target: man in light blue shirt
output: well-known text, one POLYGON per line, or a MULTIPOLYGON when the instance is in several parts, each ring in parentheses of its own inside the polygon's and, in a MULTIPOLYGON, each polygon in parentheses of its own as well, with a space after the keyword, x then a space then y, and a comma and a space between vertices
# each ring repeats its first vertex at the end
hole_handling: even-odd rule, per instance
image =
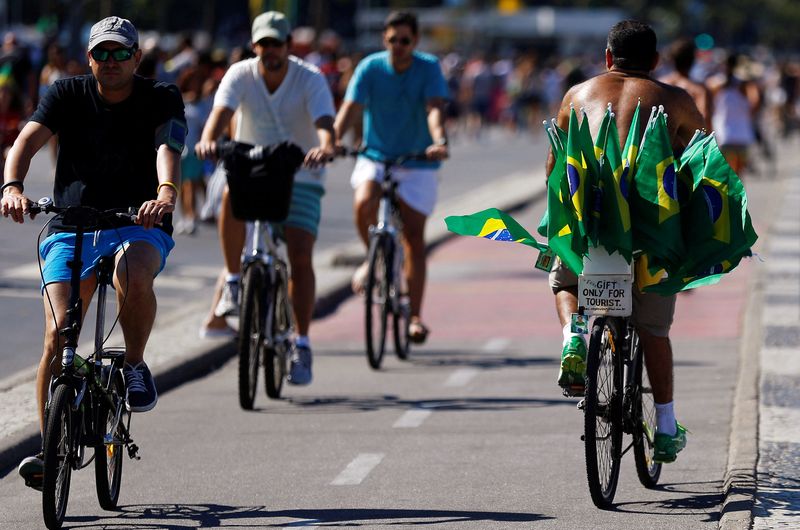
MULTIPOLYGON (((437 169, 441 161, 449 156, 444 125, 444 102, 449 93, 437 57, 414 50, 419 41, 417 16, 406 12, 393 12, 384 23, 383 42, 386 50, 370 55, 360 62, 348 86, 344 102, 337 116, 334 127, 339 142, 352 127, 356 132, 356 142, 366 148, 365 156, 359 157, 350 181, 355 191, 354 210, 358 232, 364 243, 368 244, 369 226, 375 224, 381 191, 380 183, 383 178, 383 167, 379 160, 424 152, 429 160, 409 161, 394 172, 399 181, 398 190, 403 228, 403 241, 408 261, 405 271, 409 291, 410 313, 409 335, 413 342, 422 343, 429 333, 420 316, 426 275, 426 253, 424 239, 424 225, 436 202, 437 188, 437 169), (363 112, 363 138, 360 134, 362 124, 357 122, 363 112)), ((366 262, 357 270, 352 281, 355 292, 362 292, 367 270, 366 262)))

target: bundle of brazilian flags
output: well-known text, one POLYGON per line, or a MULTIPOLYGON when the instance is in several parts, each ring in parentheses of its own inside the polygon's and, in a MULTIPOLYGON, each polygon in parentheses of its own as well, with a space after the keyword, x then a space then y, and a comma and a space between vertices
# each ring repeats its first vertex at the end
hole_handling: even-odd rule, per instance
POLYGON ((547 244, 539 243, 509 215, 497 209, 490 209, 467 216, 453 216, 446 219, 447 227, 455 233, 521 243, 543 251, 552 250, 575 274, 580 274, 589 248, 601 246, 624 257, 628 263, 635 259, 637 285, 645 291, 668 295, 683 290, 715 283, 748 255, 757 238, 747 211, 747 198, 740 179, 725 161, 713 135, 698 131, 678 159, 673 155, 664 108, 653 108, 642 135, 639 105, 634 112, 625 144, 621 145, 614 114, 609 104, 596 137, 592 139, 585 113, 580 121, 575 108, 571 109, 568 130, 564 131, 553 122, 544 124, 556 162, 547 180, 547 210, 540 223, 538 233, 547 239, 547 244))

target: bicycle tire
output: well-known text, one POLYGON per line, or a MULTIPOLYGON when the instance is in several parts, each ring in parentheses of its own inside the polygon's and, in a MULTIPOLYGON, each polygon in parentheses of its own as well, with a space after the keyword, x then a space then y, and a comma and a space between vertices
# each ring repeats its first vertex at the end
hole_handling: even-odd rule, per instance
POLYGON ((593 324, 588 353, 584 415, 584 434, 587 478, 592 501, 598 508, 607 509, 613 501, 619 478, 623 429, 622 420, 622 368, 619 348, 623 340, 615 319, 596 318, 593 324))
POLYGON ((373 369, 380 369, 385 351, 389 301, 388 297, 387 266, 387 241, 384 235, 379 235, 371 240, 369 252, 368 270, 365 295, 365 325, 366 351, 369 364, 373 369))
MULTIPOLYGON (((274 399, 280 398, 286 371, 286 344, 279 344, 274 339, 272 346, 264 349, 265 390, 268 397, 274 399)), ((280 278, 271 288, 271 292, 267 292, 266 300, 273 300, 272 322, 266 324, 271 327, 273 339, 284 336, 289 328, 291 315, 289 314, 288 295, 285 284, 280 278)))
POLYGON ((263 291, 265 276, 264 271, 261 266, 255 264, 247 267, 242 278, 243 292, 238 343, 239 355, 238 387, 239 401, 241 408, 252 411, 257 387, 259 358, 262 350, 264 317, 263 312, 263 291))
POLYGON ((44 522, 47 528, 52 530, 61 528, 68 504, 72 465, 72 456, 74 445, 77 441, 74 426, 75 420, 72 408, 72 403, 75 398, 75 390, 64 383, 56 387, 50 403, 44 438, 44 470, 42 496, 44 522))
POLYGON ((657 485, 663 465, 654 461, 654 440, 656 425, 655 403, 653 397, 652 388, 650 384, 641 343, 638 341, 634 371, 634 380, 635 390, 633 396, 632 407, 634 450, 634 458, 638 477, 641 484, 647 488, 653 488, 657 485))
POLYGON ((109 387, 111 397, 115 404, 113 409, 104 396, 100 396, 98 429, 102 426, 103 438, 100 445, 95 447, 95 482, 99 505, 106 510, 116 510, 121 488, 121 482, 123 467, 124 441, 124 433, 122 427, 129 414, 124 406, 125 390, 119 372, 114 372, 115 376, 109 387), (119 424, 112 425, 116 418, 117 407, 121 407, 121 414, 119 424))
POLYGON ((387 271, 387 276, 392 278, 389 290, 392 312, 394 349, 398 358, 407 361, 410 349, 410 336, 409 332, 410 318, 410 308, 408 296, 404 288, 403 273, 403 248, 396 249, 387 264, 391 264, 391 270, 387 271))

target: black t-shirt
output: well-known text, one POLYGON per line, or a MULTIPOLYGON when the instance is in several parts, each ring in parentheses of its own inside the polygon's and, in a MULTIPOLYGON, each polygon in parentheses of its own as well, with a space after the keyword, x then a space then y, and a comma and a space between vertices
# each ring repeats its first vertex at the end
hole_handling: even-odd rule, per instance
MULTIPOLYGON (((58 135, 59 146, 56 165, 54 192, 54 201, 57 206, 85 205, 102 209, 140 207, 145 201, 156 199, 158 182, 156 167, 156 156, 159 145, 165 143, 172 148, 171 143, 161 140, 164 126, 175 119, 185 127, 184 105, 178 89, 173 85, 135 76, 132 94, 123 102, 112 104, 105 102, 98 92, 96 80, 91 74, 58 80, 50 87, 40 102, 31 120, 40 123, 58 135)), ((165 220, 162 229, 172 234, 171 218, 165 220)), ((54 226, 52 231, 69 230, 62 226, 54 226)))

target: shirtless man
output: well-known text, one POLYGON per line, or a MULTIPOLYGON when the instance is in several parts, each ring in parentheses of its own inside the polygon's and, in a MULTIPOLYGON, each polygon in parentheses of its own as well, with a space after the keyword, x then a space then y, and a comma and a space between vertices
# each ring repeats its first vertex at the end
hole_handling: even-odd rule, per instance
MULTIPOLYGON (((696 130, 704 127, 704 121, 691 96, 683 89, 657 81, 650 76, 660 59, 656 50, 656 34, 647 24, 627 19, 614 25, 609 32, 606 53, 607 72, 571 88, 564 97, 558 116, 558 125, 567 130, 571 104, 586 111, 593 135, 597 133, 609 101, 616 115, 620 138, 625 139, 634 112, 639 99, 644 110, 662 104, 668 114, 668 129, 676 156, 684 149, 696 130)), ((686 444, 685 430, 675 419, 673 408, 673 387, 672 354, 669 333, 674 314, 675 296, 664 297, 656 294, 645 294, 634 290, 634 313, 632 317, 639 333, 645 351, 647 369, 653 389, 657 412, 657 430, 655 442, 655 459, 663 463, 674 461, 677 454, 686 444)), ((571 314, 577 312, 577 277, 560 262, 550 275, 550 285, 555 295, 557 312, 563 329, 564 337, 559 385, 570 386, 584 380, 586 365, 586 346, 583 336, 570 333, 571 314)), ((551 172, 555 162, 552 152, 547 160, 547 174, 551 172)))

